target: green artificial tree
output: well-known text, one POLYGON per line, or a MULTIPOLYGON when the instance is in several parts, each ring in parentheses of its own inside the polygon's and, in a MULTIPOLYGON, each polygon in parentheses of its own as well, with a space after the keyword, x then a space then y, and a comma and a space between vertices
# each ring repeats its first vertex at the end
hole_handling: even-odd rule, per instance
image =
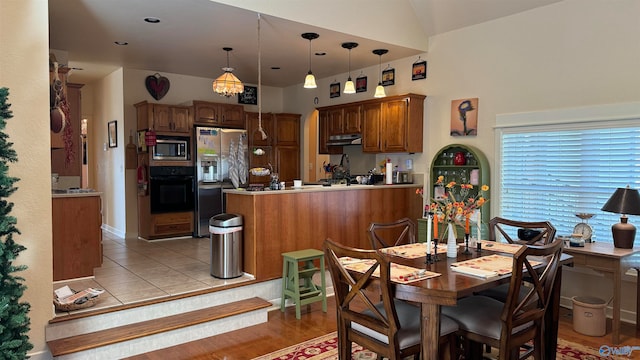
POLYGON ((26 269, 26 265, 13 265, 13 262, 25 247, 16 243, 13 238, 13 234, 21 234, 16 227, 17 219, 10 214, 14 204, 6 199, 18 189, 13 184, 20 179, 8 176, 8 163, 17 161, 17 154, 12 147, 13 143, 8 141, 8 136, 5 132, 6 121, 14 116, 9 109, 10 105, 7 101, 9 93, 8 88, 0 88, 0 280, 0 359, 27 359, 27 352, 34 347, 29 341, 28 334, 30 327, 30 320, 28 316, 30 304, 19 301, 26 287, 23 283, 25 279, 15 274, 26 269))

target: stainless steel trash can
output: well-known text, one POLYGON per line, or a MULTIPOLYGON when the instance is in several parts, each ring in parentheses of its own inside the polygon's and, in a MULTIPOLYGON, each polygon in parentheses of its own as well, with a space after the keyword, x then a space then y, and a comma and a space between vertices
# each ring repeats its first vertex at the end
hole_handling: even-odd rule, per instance
POLYGON ((225 279, 238 277, 242 275, 242 254, 243 220, 241 215, 223 213, 210 218, 209 224, 211 255, 210 274, 215 277, 225 279))

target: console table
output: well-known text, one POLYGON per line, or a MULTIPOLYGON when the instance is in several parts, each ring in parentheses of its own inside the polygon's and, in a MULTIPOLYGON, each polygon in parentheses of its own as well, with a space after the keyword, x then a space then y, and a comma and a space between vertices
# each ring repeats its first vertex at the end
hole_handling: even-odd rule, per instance
MULTIPOLYGON (((584 247, 565 247, 562 251, 573 256, 573 266, 580 266, 590 268, 597 271, 609 273, 613 274, 613 303, 612 340, 614 344, 620 343, 620 325, 621 295, 621 286, 622 276, 626 270, 623 267, 623 259, 631 256, 636 253, 640 252, 640 247, 635 247, 631 249, 614 248, 613 244, 607 243, 596 242, 592 243, 586 243, 584 247)), ((636 292, 637 292, 636 315, 636 329, 640 329, 640 281, 637 281, 636 292)), ((640 268, 633 268, 638 272, 640 277, 640 268)))

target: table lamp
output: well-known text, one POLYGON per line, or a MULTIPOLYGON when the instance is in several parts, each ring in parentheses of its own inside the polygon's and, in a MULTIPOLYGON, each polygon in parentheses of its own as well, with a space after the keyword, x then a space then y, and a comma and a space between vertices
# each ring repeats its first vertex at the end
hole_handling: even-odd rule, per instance
POLYGON ((621 214, 620 223, 612 225, 612 231, 614 247, 619 248, 629 249, 633 248, 636 231, 636 227, 628 222, 627 214, 634 215, 640 215, 640 195, 636 189, 632 189, 628 186, 625 188, 618 188, 600 210, 621 214))

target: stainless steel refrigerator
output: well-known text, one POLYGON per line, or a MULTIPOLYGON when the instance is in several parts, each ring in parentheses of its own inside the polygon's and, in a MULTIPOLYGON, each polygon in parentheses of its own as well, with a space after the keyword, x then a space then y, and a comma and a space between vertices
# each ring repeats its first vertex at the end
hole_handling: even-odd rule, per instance
POLYGON ((245 187, 248 181, 248 151, 246 130, 216 128, 212 127, 195 127, 194 143, 195 163, 197 178, 197 187, 195 197, 195 215, 196 227, 194 235, 202 237, 209 235, 209 219, 213 216, 225 212, 226 208, 223 189, 245 187))

